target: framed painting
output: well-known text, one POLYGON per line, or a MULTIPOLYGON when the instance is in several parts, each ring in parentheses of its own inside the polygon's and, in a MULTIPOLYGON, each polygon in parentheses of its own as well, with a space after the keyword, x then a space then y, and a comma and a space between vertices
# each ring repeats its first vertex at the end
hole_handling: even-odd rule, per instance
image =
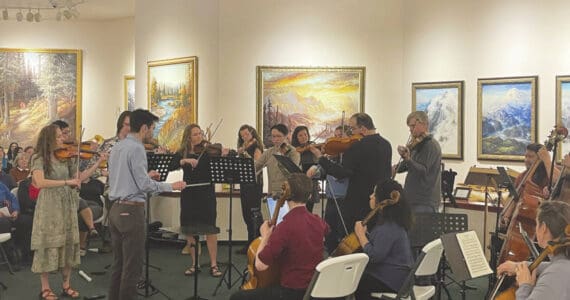
POLYGON ((289 67, 257 66, 257 127, 264 141, 265 147, 271 147, 270 129, 274 124, 283 123, 292 131, 296 126, 303 125, 308 127, 312 141, 319 143, 332 136, 336 127, 341 125, 344 115, 344 124, 347 124, 347 120, 352 114, 364 111, 364 99, 365 67, 289 67))
POLYGON ((527 145, 536 141, 536 116, 537 90, 538 76, 525 77, 478 79, 478 159, 523 161, 527 145))
POLYGON ((440 144, 443 158, 452 159, 463 159, 463 81, 451 81, 449 82, 417 83, 412 83, 412 111, 425 111, 429 119, 429 131, 438 142, 440 144))
POLYGON ((154 61, 149 61, 147 74, 149 110, 160 118, 155 127, 154 136, 159 144, 172 151, 176 151, 181 141, 183 132, 186 125, 197 122, 197 57, 188 57, 154 61))
POLYGON ((75 138, 81 124, 82 70, 82 50, 56 49, 14 49, 0 48, 0 144, 7 145, 12 142, 18 142, 22 147, 35 146, 37 135, 40 129, 56 120, 64 120, 74 129, 71 135, 75 138))
POLYGON ((125 75, 124 78, 124 106, 125 110, 132 111, 135 109, 135 76, 129 75, 125 75))
MULTIPOLYGON (((566 76, 556 76, 556 122, 558 126, 562 126, 566 128, 570 128, 570 75, 566 76)), ((562 140, 562 141, 559 145, 557 157, 558 161, 562 159, 564 155, 570 152, 570 140, 567 138, 562 140)))

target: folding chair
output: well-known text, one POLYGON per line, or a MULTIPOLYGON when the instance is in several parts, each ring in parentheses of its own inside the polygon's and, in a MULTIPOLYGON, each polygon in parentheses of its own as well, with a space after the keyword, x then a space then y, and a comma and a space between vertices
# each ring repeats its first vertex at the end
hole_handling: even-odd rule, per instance
POLYGON ((356 290, 361 277, 368 262, 369 258, 365 253, 356 253, 327 259, 318 264, 314 275, 304 296, 303 300, 311 299, 311 297, 320 298, 331 298, 352 296, 356 290))
POLYGON ((4 243, 11 239, 11 233, 1 233, 0 236, 0 253, 2 256, 2 261, 0 261, 0 265, 7 264, 8 268, 10 274, 14 274, 13 270, 5 250, 3 246, 4 243))
POLYGON ((415 285, 415 276, 428 276, 436 274, 443 251, 443 246, 440 238, 438 238, 424 246, 404 283, 397 294, 389 293, 373 293, 370 295, 374 298, 390 300, 398 299, 404 299, 421 300, 428 299, 434 295, 437 288, 433 285, 427 286, 419 286, 415 285))

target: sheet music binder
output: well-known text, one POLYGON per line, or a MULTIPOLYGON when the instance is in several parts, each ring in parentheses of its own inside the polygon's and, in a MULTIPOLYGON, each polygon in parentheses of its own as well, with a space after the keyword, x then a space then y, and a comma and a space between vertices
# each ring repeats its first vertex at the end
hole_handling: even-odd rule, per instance
POLYGON ((157 181, 165 181, 168 175, 170 165, 174 157, 174 154, 160 154, 151 152, 147 152, 147 157, 148 171, 154 170, 160 173, 160 179, 157 181))
POLYGON ((448 263, 453 273, 453 278, 458 281, 465 281, 473 278, 471 275, 467 265, 466 260, 459 244, 457 236, 458 233, 447 233, 449 234, 444 234, 441 238, 444 248, 445 256, 448 263))

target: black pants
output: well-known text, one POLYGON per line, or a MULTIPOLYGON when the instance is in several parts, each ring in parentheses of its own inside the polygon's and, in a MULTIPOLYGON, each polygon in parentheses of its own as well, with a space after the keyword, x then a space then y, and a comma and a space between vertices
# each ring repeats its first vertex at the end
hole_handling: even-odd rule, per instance
POLYGON ((259 236, 259 228, 261 224, 255 224, 255 219, 254 221, 252 210, 260 210, 261 203, 262 185, 256 184, 243 184, 240 188, 240 193, 242 213, 243 219, 246 225, 248 234, 248 245, 256 238, 259 236), (255 230, 257 227, 257 231, 255 230))
POLYGON ((33 223, 33 215, 21 214, 16 220, 14 225, 16 228, 14 235, 14 240, 17 246, 20 250, 24 258, 32 258, 31 243, 31 238, 33 223))
POLYGON ((290 300, 302 300, 306 290, 299 290, 286 288, 278 285, 264 288, 260 288, 252 290, 247 290, 245 291, 241 290, 231 295, 230 300, 290 300))
MULTIPOLYGON (((327 201, 325 211, 325 221, 329 226, 330 230, 329 234, 325 236, 325 248, 329 254, 336 249, 339 243, 346 235, 346 233, 337 209, 334 199, 330 198, 327 201)), ((344 198, 337 198, 338 205, 340 205, 344 198)))
POLYGON ((371 293, 377 293, 381 292, 390 293, 398 293, 390 288, 383 282, 373 277, 366 273, 365 272, 362 276, 356 291, 355 296, 356 300, 362 300, 377 299, 371 297, 371 293))

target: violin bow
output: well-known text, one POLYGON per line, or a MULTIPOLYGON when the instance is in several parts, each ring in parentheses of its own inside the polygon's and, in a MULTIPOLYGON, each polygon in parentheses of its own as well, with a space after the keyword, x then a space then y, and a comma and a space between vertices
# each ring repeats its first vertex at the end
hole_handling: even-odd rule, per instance
MULTIPOLYGON (((213 138, 214 137, 216 133, 223 121, 223 118, 220 118, 220 119, 216 126, 211 134, 209 139, 213 138)), ((206 149, 206 147, 204 147, 204 148, 200 154, 197 159, 197 164, 198 164, 206 149)), ((208 128, 209 128, 212 126, 210 125, 208 128)))

